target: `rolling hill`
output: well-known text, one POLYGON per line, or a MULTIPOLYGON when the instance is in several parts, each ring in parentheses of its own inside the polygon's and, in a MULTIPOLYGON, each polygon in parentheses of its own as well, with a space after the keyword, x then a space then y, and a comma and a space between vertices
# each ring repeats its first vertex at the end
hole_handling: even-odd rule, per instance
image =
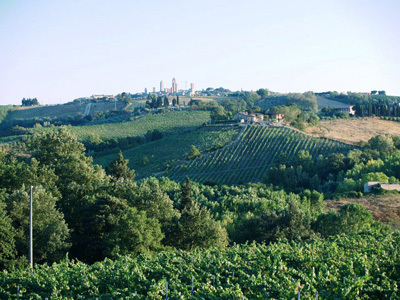
POLYGON ((113 110, 117 107, 117 110, 122 110, 126 106, 125 103, 121 102, 114 103, 114 102, 84 103, 82 104, 74 102, 64 104, 60 105, 42 106, 30 107, 18 107, 9 112, 5 120, 6 121, 40 118, 61 118, 70 116, 74 116, 80 114, 84 116, 86 111, 86 115, 93 115, 97 111, 102 111, 113 110))
MULTIPOLYGON (((220 184, 236 184, 261 181, 267 170, 270 166, 275 164, 284 156, 286 160, 293 160, 302 149, 308 151, 315 157, 321 154, 338 153, 346 153, 354 146, 324 138, 315 138, 292 129, 281 127, 251 126, 241 127, 240 133, 238 128, 224 127, 220 128, 204 127, 189 133, 184 134, 167 136, 160 140, 142 145, 123 152, 125 158, 130 159, 130 167, 135 169, 141 178, 153 175, 165 176, 177 181, 183 181, 187 175, 194 181, 203 182, 209 181, 220 184), (202 154, 193 160, 187 160, 186 157, 191 145, 195 145, 202 154)), ((94 162, 106 166, 117 156, 114 154, 97 158, 94 162)))
MULTIPOLYGON (((162 172, 168 169, 181 164, 186 163, 187 155, 192 145, 193 145, 203 154, 224 146, 236 138, 239 132, 240 128, 223 127, 213 126, 211 127, 203 127, 196 130, 170 135, 158 140, 140 145, 124 151, 123 152, 124 157, 129 160, 129 167, 135 169, 137 176, 137 180, 158 174, 168 174, 162 172)), ((103 166, 107 166, 116 158, 117 153, 101 156, 95 159, 94 162, 103 166)))

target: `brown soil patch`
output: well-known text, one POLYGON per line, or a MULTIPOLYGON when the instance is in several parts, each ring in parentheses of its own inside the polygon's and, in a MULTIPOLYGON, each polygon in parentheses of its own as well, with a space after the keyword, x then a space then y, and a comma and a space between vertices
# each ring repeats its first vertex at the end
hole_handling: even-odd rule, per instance
POLYGON ((370 196, 358 199, 349 199, 331 200, 327 200, 326 203, 327 210, 333 209, 338 211, 341 206, 350 203, 358 203, 366 207, 373 215, 374 219, 379 220, 384 223, 389 225, 394 228, 400 229, 400 194, 392 194, 394 195, 374 196, 370 196))
POLYGON ((385 121, 378 118, 360 118, 356 119, 350 119, 348 120, 340 119, 325 121, 321 121, 319 125, 307 128, 305 132, 315 136, 329 138, 352 144, 357 144, 360 142, 366 142, 371 138, 378 135, 387 134, 395 136, 400 136, 400 123, 391 121, 385 121))

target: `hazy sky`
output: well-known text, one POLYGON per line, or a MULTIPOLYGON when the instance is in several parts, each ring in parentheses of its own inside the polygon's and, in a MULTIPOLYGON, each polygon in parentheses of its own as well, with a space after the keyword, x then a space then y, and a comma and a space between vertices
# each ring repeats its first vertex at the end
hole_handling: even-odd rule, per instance
POLYGON ((0 104, 20 104, 23 97, 35 97, 43 104, 67 102, 79 97, 95 94, 116 94, 122 92, 142 92, 146 86, 150 91, 154 86, 159 91, 159 82, 163 79, 165 87, 170 87, 172 78, 176 78, 180 89, 194 81, 196 91, 208 87, 223 87, 233 90, 267 88, 276 92, 335 91, 355 91, 386 90, 389 95, 400 95, 400 0, 291 0, 228 1, 210 0, 193 1, 119 0, 106 1, 98 0, 67 0, 47 1, 0 0, 0 104))

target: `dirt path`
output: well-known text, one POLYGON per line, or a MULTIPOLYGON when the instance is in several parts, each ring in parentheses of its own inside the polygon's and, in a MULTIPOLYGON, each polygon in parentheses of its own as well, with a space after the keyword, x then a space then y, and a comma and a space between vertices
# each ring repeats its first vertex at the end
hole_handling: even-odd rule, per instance
POLYGON ((85 108, 85 113, 84 111, 83 117, 85 117, 89 115, 90 113, 91 108, 92 104, 93 103, 88 103, 85 108))

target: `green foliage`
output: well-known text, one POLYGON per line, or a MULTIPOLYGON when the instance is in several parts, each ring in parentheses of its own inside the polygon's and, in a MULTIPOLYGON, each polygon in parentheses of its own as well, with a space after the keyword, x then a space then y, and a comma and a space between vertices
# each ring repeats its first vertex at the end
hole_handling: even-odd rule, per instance
POLYGON ((256 92, 261 98, 265 98, 269 96, 270 95, 270 91, 268 89, 264 89, 262 88, 256 91, 256 92))
POLYGON ((34 106, 39 105, 39 103, 37 99, 35 98, 26 98, 28 99, 23 98, 22 101, 22 106, 34 106))
POLYGON ((10 266, 15 258, 17 253, 16 254, 15 239, 15 231, 12 225, 12 220, 8 217, 5 206, 2 199, 0 197, 0 271, 10 266))
POLYGON ((390 135, 378 135, 378 136, 371 138, 368 142, 368 143, 367 147, 375 150, 379 151, 382 156, 387 156, 391 154, 393 154, 396 149, 393 139, 390 135))
POLYGON ((13 107, 10 105, 5 106, 1 105, 0 108, 0 125, 7 116, 9 112, 13 110, 13 107))
POLYGON ((115 192, 116 196, 126 200, 129 205, 138 209, 138 210, 145 211, 147 217, 157 219, 164 226, 168 226, 173 219, 179 217, 179 212, 174 209, 174 203, 167 193, 163 189, 160 185, 160 182, 154 178, 148 178, 148 179, 138 183, 123 185, 118 186, 115 192))
POLYGON ((365 207, 356 203, 351 204, 346 204, 340 208, 340 224, 339 222, 340 233, 351 234, 355 234, 359 232, 364 230, 368 230, 374 222, 372 215, 365 207))
POLYGON ((201 155, 200 151, 195 147, 197 146, 192 145, 190 150, 187 156, 188 157, 186 158, 190 160, 195 158, 201 155))
POLYGON ((154 256, 144 255, 137 257, 125 256, 113 261, 108 259, 92 265, 87 265, 78 261, 65 260, 57 264, 39 266, 32 272, 25 270, 2 274, 6 281, 0 283, 0 298, 5 299, 16 299, 16 285, 21 286, 19 298, 44 298, 50 297, 61 300, 81 298, 92 299, 96 298, 103 299, 127 298, 147 299, 151 298, 160 299, 165 298, 165 288, 168 281, 168 297, 172 299, 190 298, 209 299, 294 299, 300 291, 301 298, 314 299, 317 291, 320 298, 329 299, 395 299, 399 297, 400 234, 368 234, 333 237, 327 240, 317 238, 308 241, 292 242, 280 242, 268 245, 256 244, 235 246, 227 248, 198 249, 191 251, 162 252, 154 256), (193 279, 193 296, 191 296, 191 275, 193 279))
POLYGON ((265 110, 269 109, 276 106, 290 106, 292 103, 303 109, 316 112, 318 111, 318 106, 317 99, 314 93, 310 92, 307 92, 302 94, 298 93, 278 94, 272 95, 258 102, 257 105, 261 107, 265 110))
POLYGON ((181 195, 182 193, 181 200, 181 205, 182 209, 187 208, 188 208, 193 205, 193 200, 191 197, 191 182, 189 178, 190 177, 186 177, 186 183, 181 186, 181 195))
MULTIPOLYGON (((35 251, 35 262, 40 263, 57 261, 64 257, 70 246, 68 242, 69 236, 69 230, 64 220, 63 215, 56 207, 57 198, 56 198, 46 191, 41 189, 35 189, 33 192, 33 214, 34 218, 33 229, 33 234, 34 238, 33 243, 35 251)), ((20 256, 27 256, 29 248, 29 211, 30 195, 22 191, 17 191, 9 196, 6 200, 8 211, 14 228, 16 232, 15 237, 17 251, 20 256)))
POLYGON ((145 211, 138 211, 135 207, 126 209, 120 218, 116 222, 113 229, 108 233, 106 233, 104 238, 106 246, 105 256, 110 257, 116 257, 120 255, 137 254, 161 249, 162 246, 161 241, 164 236, 161 230, 161 226, 157 219, 147 217, 145 211))
POLYGON ((85 224, 82 228, 79 236, 82 240, 75 241, 81 246, 79 253, 79 258, 91 263, 109 257, 115 257, 119 254, 135 254, 160 248, 163 236, 160 224, 156 218, 147 217, 146 211, 141 211, 137 208, 131 206, 127 200, 121 199, 112 195, 102 193, 92 196, 86 196, 85 203, 88 204, 80 211, 85 220, 85 224))
POLYGON ((128 166, 129 160, 125 160, 121 151, 120 152, 118 156, 109 166, 106 170, 106 172, 110 175, 116 180, 133 181, 135 177, 135 171, 130 169, 128 166))
POLYGON ((331 211, 325 214, 319 215, 317 220, 313 226, 316 231, 320 233, 323 237, 332 236, 340 234, 346 234, 350 235, 359 234, 360 232, 367 231, 371 230, 373 227, 384 233, 389 229, 378 225, 379 223, 375 222, 369 210, 368 212, 365 207, 356 203, 351 204, 347 204, 341 207, 338 215, 331 211))
POLYGON ((195 248, 224 247, 228 244, 228 238, 226 230, 216 221, 211 216, 208 210, 204 208, 200 208, 196 203, 191 205, 186 205, 178 222, 177 229, 175 233, 175 238, 176 246, 182 249, 191 250, 195 248))
POLYGON ((276 214, 268 214, 262 217, 264 221, 262 227, 263 231, 262 236, 262 240, 266 242, 271 242, 279 240, 279 239, 291 241, 292 240, 297 240, 301 239, 308 238, 312 235, 311 224, 311 218, 309 214, 301 209, 300 204, 294 201, 291 201, 286 209, 280 213, 276 214))

